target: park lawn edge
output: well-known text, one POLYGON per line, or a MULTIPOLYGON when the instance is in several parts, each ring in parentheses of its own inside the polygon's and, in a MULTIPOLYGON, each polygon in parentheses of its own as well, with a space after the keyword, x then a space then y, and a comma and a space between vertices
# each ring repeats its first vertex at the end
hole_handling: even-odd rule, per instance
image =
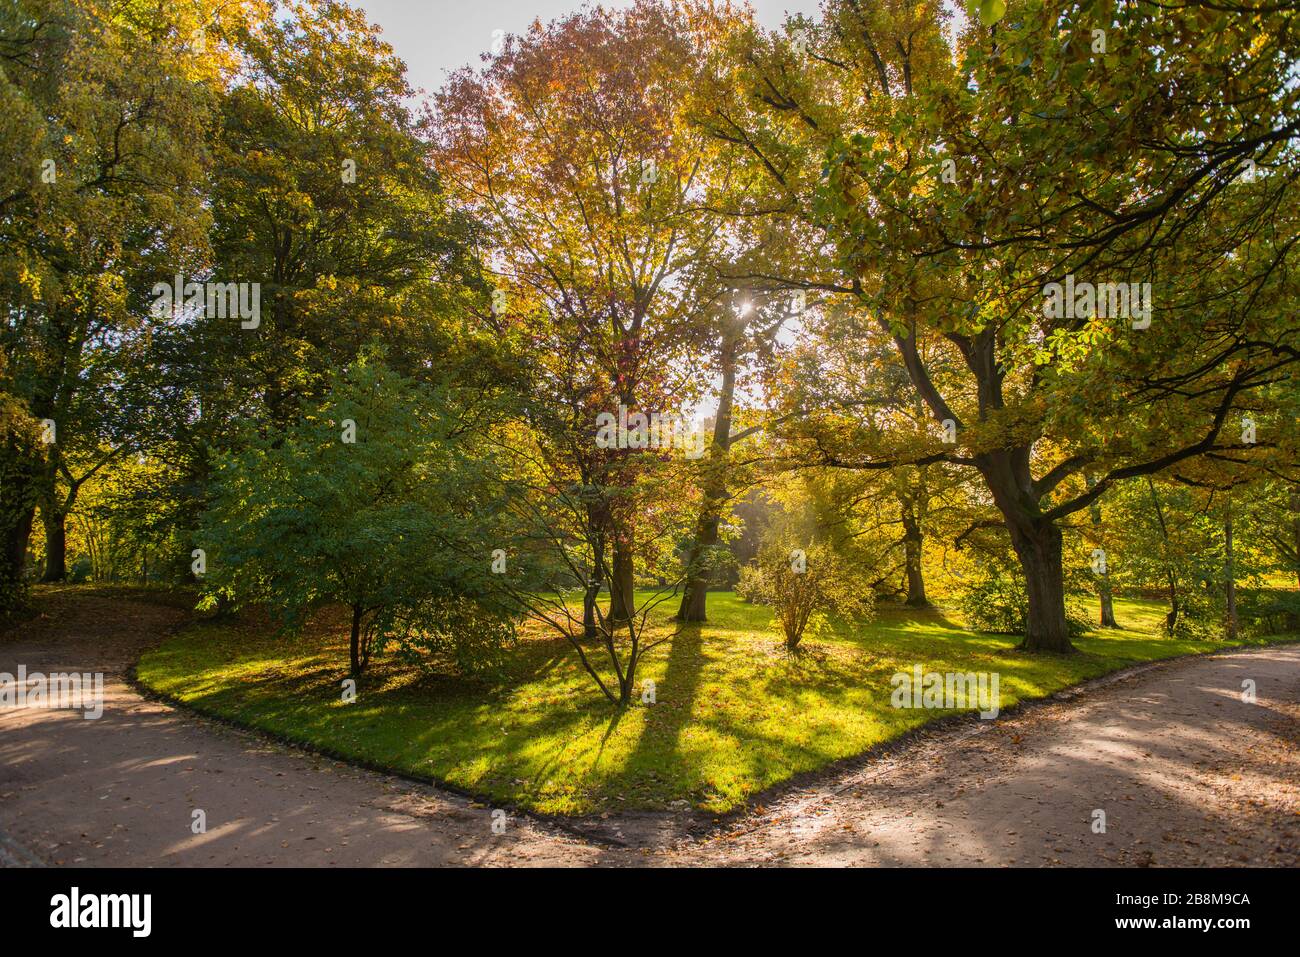
MULTIPOLYGON (((276 744, 366 771, 440 789, 468 800, 476 806, 498 808, 560 827, 586 839, 623 847, 627 842, 612 836, 614 827, 604 820, 609 815, 592 813, 570 814, 548 812, 459 785, 438 776, 376 762, 299 735, 240 720, 218 710, 199 705, 153 687, 140 678, 135 664, 126 673, 127 684, 145 697, 276 744)), ((981 725, 982 719, 974 712, 956 713, 938 712, 921 724, 872 745, 859 753, 837 758, 816 769, 797 772, 752 794, 726 811, 708 812, 694 807, 682 812, 657 812, 684 820, 683 831, 696 837, 794 791, 845 774, 869 762, 899 752, 920 738, 946 729, 981 725)), ((1221 643, 1221 647, 1132 663, 1036 697, 1023 698, 1001 709, 998 718, 1015 715, 1082 695, 1143 672, 1196 658, 1207 658, 1242 650, 1262 650, 1273 646, 1300 645, 1300 635, 1285 633, 1221 643)), ((648 812, 629 808, 643 815, 648 812)))
MULTIPOLYGON (((602 812, 635 811, 645 813, 666 810, 666 805, 688 805, 675 812, 678 817, 715 821, 767 802, 784 790, 830 776, 905 744, 917 735, 953 723, 980 722, 978 716, 969 712, 938 711, 918 712, 922 718, 901 729, 891 729, 859 750, 838 754, 810 766, 790 768, 754 788, 745 788, 723 800, 699 801, 697 795, 668 791, 651 802, 614 803, 613 794, 619 782, 595 784, 594 795, 575 807, 556 807, 506 789, 468 785, 425 768, 413 767, 409 761, 383 761, 366 752, 367 740, 351 748, 335 734, 305 732, 274 714, 267 718, 249 714, 246 702, 241 709, 237 683, 228 679, 226 686, 238 699, 232 707, 214 707, 196 699, 195 684, 212 672, 187 673, 188 685, 170 681, 171 690, 150 678, 150 662, 172 644, 194 639, 193 630, 208 623, 191 621, 163 640, 156 648, 145 653, 128 677, 140 693, 220 722, 329 759, 422 784, 430 784, 475 801, 555 821, 597 820, 602 812)), ((1098 659, 1089 666, 1102 670, 1077 680, 1067 680, 1040 693, 1019 694, 1001 708, 1001 717, 1027 706, 1071 697, 1094 686, 1164 662, 1246 648, 1300 641, 1300 635, 1289 633, 1265 637, 1212 642, 1187 652, 1136 659, 1098 659)))

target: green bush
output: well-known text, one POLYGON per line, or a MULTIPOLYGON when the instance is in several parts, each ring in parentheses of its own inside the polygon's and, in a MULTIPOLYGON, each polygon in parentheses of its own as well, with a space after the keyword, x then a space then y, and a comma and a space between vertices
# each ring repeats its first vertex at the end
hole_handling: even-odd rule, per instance
POLYGON ((1243 635, 1256 637, 1300 630, 1300 590, 1271 588, 1238 589, 1238 613, 1240 628, 1243 635))
POLYGON ((504 663, 506 649, 517 643, 516 626, 498 611, 466 598, 429 598, 416 603, 416 607, 387 609, 374 623, 379 636, 375 650, 381 654, 391 645, 400 659, 427 672, 455 670, 464 676, 499 672, 504 663))
POLYGON ((874 595, 866 584, 861 567, 846 559, 843 552, 825 543, 812 543, 806 550, 793 547, 790 540, 783 544, 772 542, 760 548, 757 560, 743 571, 751 572, 747 586, 754 600, 771 606, 775 614, 775 623, 784 633, 787 649, 795 650, 806 633, 816 635, 829 625, 829 614, 856 620, 869 620, 874 614, 874 595))
MULTIPOLYGON (((1017 572, 1007 569, 991 568, 969 585, 959 600, 959 605, 969 627, 974 630, 997 634, 1025 635, 1027 629, 1028 611, 1028 597, 1023 577, 1017 572)), ((1079 637, 1092 627, 1079 599, 1069 595, 1066 602, 1066 618, 1070 637, 1079 637)))

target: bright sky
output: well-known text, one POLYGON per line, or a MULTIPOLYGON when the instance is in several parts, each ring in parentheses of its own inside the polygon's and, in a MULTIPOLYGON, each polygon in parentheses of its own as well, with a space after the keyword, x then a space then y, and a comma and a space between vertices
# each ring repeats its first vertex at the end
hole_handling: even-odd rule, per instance
MULTIPOLYGON (((479 54, 491 48, 494 30, 521 34, 536 17, 546 23, 582 6, 582 0, 352 0, 353 4, 365 10, 370 20, 383 28, 384 38, 406 63, 411 85, 431 92, 441 87, 447 72, 467 64, 478 64, 479 54)), ((786 12, 816 14, 820 0, 750 0, 762 24, 774 28, 784 20, 786 12)), ((631 5, 628 0, 605 0, 604 5, 613 8, 631 5)))

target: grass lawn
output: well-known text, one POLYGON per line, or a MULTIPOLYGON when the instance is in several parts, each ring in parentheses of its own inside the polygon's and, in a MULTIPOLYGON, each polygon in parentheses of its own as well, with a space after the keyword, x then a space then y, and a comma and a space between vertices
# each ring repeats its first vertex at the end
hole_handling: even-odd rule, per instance
POLYGON ((342 703, 340 682, 346 675, 346 632, 340 619, 320 622, 300 639, 276 639, 256 625, 206 622, 193 625, 143 658, 137 672, 142 683, 208 713, 542 812, 576 815, 618 809, 664 808, 679 800, 709 812, 724 812, 791 776, 861 752, 945 712, 891 708, 891 675, 920 663, 929 671, 998 672, 1003 708, 1134 663, 1223 647, 1223 642, 1171 641, 1153 636, 1163 611, 1159 601, 1116 600, 1121 631, 1091 634, 1076 642, 1083 654, 1068 657, 1019 655, 1013 637, 966 633, 942 611, 916 612, 882 604, 877 620, 809 640, 797 656, 785 653, 766 608, 746 605, 727 592, 709 595, 710 621, 653 650, 638 675, 655 681, 657 702, 616 713, 581 670, 568 643, 540 635, 524 636, 502 680, 489 683, 425 676, 387 656, 377 659, 352 704, 342 703))

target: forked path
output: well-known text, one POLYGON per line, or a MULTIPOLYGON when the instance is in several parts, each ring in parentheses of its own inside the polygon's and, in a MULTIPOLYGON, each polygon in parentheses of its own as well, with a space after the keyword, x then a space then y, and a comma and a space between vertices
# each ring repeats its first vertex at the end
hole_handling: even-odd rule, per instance
POLYGON ((0 864, 138 865, 598 865, 680 864, 1025 865, 1300 865, 1300 646, 1278 646, 1157 665, 995 722, 949 726, 926 735, 890 755, 794 789, 699 840, 659 841, 661 820, 629 817, 621 832, 632 848, 592 842, 545 822, 510 815, 494 834, 492 808, 434 788, 356 769, 211 722, 137 695, 126 683, 126 669, 182 619, 179 611, 151 604, 87 595, 62 599, 55 614, 24 624, 0 640, 0 672, 105 672, 105 712, 97 721, 69 711, 0 710, 0 864), (1242 682, 1255 682, 1256 702, 1243 701, 1242 682), (193 833, 194 812, 203 811, 207 832, 193 833))

